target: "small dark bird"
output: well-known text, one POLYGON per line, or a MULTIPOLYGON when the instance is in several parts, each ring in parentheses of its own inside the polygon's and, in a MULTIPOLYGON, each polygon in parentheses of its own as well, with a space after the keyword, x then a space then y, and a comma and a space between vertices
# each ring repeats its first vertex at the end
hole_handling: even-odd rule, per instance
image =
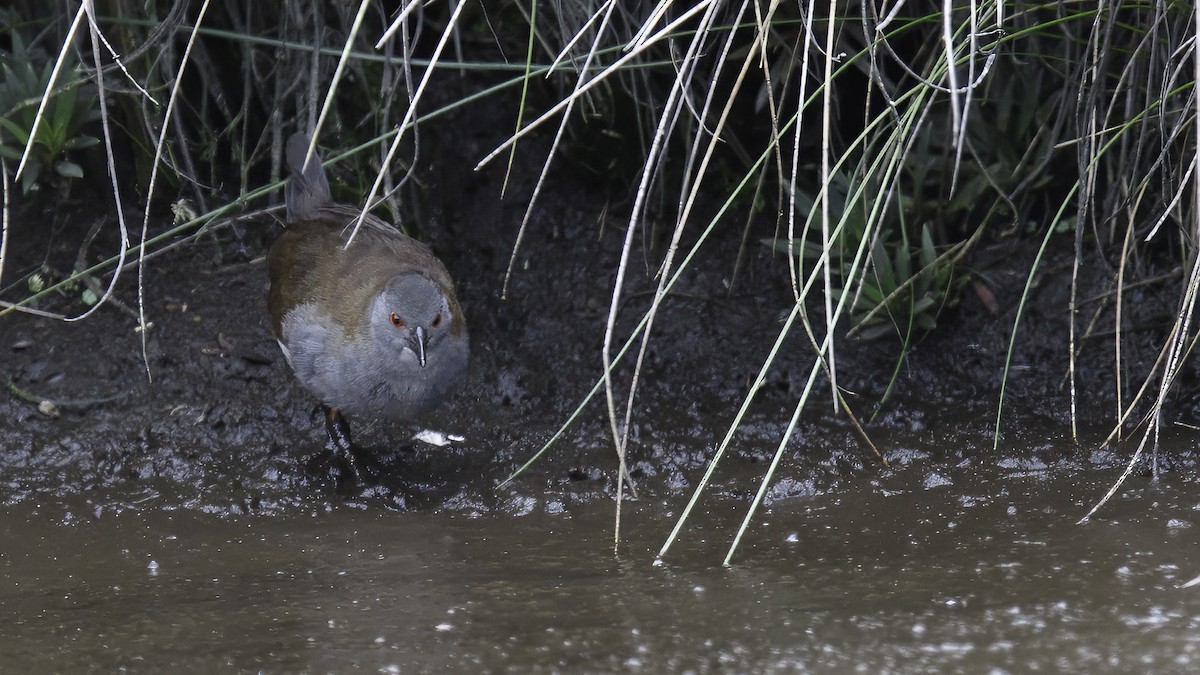
POLYGON ((290 175, 285 191, 288 226, 271 247, 268 257, 269 288, 268 305, 273 331, 298 381, 324 403, 327 431, 334 450, 359 471, 352 450, 349 427, 343 415, 393 421, 412 421, 432 410, 464 381, 469 355, 467 327, 448 271, 427 247, 368 213, 349 247, 345 246, 361 209, 333 202, 325 172, 316 153, 304 164, 310 136, 297 133, 289 139, 286 154, 290 175))

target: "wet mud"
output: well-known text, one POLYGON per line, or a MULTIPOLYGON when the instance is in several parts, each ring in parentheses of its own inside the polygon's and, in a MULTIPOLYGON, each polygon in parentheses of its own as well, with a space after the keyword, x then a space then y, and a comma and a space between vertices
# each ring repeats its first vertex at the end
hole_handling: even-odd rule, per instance
MULTIPOLYGON (((331 482, 317 402, 295 382, 270 333, 265 305, 265 251, 280 225, 269 217, 230 226, 149 261, 142 283, 150 329, 143 344, 133 315, 110 304, 74 324, 16 313, 0 318, 0 340, 8 389, 0 399, 0 501, 8 505, 86 497, 97 509, 186 508, 216 513, 271 512, 318 502, 374 503, 393 509, 446 509, 473 513, 560 510, 570 503, 613 498, 616 461, 601 394, 559 441, 515 482, 496 488, 548 440, 596 384, 609 297, 623 237, 623 223, 594 195, 544 201, 518 253, 507 299, 499 297, 522 202, 496 200, 486 176, 465 188, 466 175, 446 180, 468 194, 432 209, 420 233, 444 259, 458 284, 474 345, 467 386, 421 425, 465 437, 465 441, 446 448, 409 440, 418 427, 387 427, 355 420, 356 439, 379 464, 378 480, 350 487, 331 482)), ((1120 465, 1130 453, 1120 444, 1097 451, 1115 409, 1109 343, 1091 338, 1076 371, 1081 443, 1070 440, 1065 304, 1067 288, 1060 274, 1035 287, 1016 341, 999 450, 991 450, 1006 349, 1025 268, 1010 265, 989 270, 986 276, 1005 310, 994 316, 970 295, 943 315, 939 327, 913 344, 888 401, 878 406, 895 366, 899 341, 843 342, 839 350, 839 384, 875 446, 893 464, 929 458, 933 466, 972 458, 1000 461, 1120 465)), ((726 432, 791 306, 785 261, 765 246, 750 245, 738 284, 728 288, 741 230, 730 225, 711 236, 659 314, 644 365, 630 437, 630 474, 649 495, 680 495, 693 486, 726 432)), ((822 377, 782 460, 769 498, 809 495, 886 474, 887 469, 844 416, 832 415, 827 381, 822 377)), ((813 351, 799 329, 786 342, 716 474, 715 495, 750 495, 776 449, 807 379, 813 351)), ((29 211, 14 228, 7 277, 12 280, 47 259, 75 257, 74 240, 39 225, 54 214, 29 211)), ((628 337, 652 296, 657 248, 634 257, 617 334, 628 337)), ((1130 304, 1131 322, 1166 315, 1168 300, 1147 295, 1130 304)), ((1149 334, 1124 355, 1133 373, 1157 356, 1149 334)), ((127 271, 115 295, 126 307, 137 308, 136 275, 127 271)), ((43 302, 45 308, 78 314, 83 308, 77 293, 43 302)), ((1192 419, 1187 381, 1170 412, 1182 423, 1192 419)), ((632 359, 615 372, 620 392, 627 391, 632 359)), ((1191 466, 1187 451, 1162 460, 1191 466)))

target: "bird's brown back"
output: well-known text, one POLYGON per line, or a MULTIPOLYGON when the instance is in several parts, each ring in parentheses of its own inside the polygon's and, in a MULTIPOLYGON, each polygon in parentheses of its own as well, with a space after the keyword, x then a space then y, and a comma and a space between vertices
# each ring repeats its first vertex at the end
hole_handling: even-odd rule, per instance
POLYGON ((347 334, 358 334, 369 304, 389 280, 400 274, 420 273, 445 291, 455 318, 461 315, 450 276, 444 266, 425 245, 401 233, 369 214, 349 248, 344 246, 360 209, 342 204, 328 204, 320 207, 315 217, 289 225, 272 246, 268 256, 270 287, 268 302, 273 330, 277 337, 282 337, 282 321, 290 310, 303 303, 315 303, 329 314, 347 334))

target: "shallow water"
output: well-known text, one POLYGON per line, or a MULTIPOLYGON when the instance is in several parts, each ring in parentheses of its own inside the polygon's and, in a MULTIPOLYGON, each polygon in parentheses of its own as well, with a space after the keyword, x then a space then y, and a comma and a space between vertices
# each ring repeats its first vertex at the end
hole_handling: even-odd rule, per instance
POLYGON ((338 506, 278 515, 218 516, 189 510, 93 513, 84 501, 70 511, 23 502, 0 513, 0 672, 110 670, 157 671, 570 671, 965 671, 1186 672, 1200 660, 1200 588, 1177 588, 1200 572, 1194 529, 1200 517, 1200 484, 1169 476, 1156 482, 1137 478, 1091 523, 1075 523, 1115 476, 1112 472, 1079 474, 969 466, 933 473, 910 466, 861 483, 853 489, 775 504, 759 518, 730 569, 719 565, 744 501, 707 502, 661 567, 650 563, 685 495, 630 506, 620 556, 611 554, 612 504, 595 501, 555 515, 538 510, 525 516, 406 513, 338 506))

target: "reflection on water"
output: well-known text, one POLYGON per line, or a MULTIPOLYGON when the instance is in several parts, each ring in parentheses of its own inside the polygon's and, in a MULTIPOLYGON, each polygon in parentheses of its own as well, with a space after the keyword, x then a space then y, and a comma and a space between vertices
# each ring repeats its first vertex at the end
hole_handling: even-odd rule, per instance
POLYGON ((314 513, 226 518, 188 511, 106 514, 96 518, 63 517, 62 508, 11 507, 0 512, 0 671, 154 670, 385 671, 790 671, 794 670, 1133 671, 1180 672, 1194 669, 1200 656, 1200 588, 1176 588, 1200 572, 1195 526, 1200 518, 1200 486, 1177 477, 1136 481, 1092 523, 1074 523, 1113 477, 959 468, 932 484, 913 470, 859 483, 857 489, 775 505, 760 517, 731 570, 718 566, 744 502, 712 502, 660 568, 649 564, 685 495, 633 506, 620 558, 611 556, 611 503, 517 517, 382 512, 343 507, 314 513))

